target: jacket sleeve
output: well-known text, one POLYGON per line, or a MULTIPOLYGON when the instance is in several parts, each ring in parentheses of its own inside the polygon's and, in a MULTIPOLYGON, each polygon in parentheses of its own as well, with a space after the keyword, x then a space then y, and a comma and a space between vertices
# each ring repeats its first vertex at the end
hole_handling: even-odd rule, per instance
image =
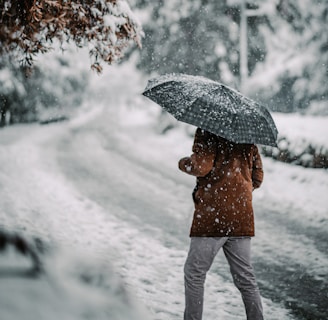
POLYGON ((183 158, 179 161, 179 169, 184 172, 191 175, 198 177, 202 177, 207 175, 211 170, 214 164, 216 153, 216 149, 215 140, 212 134, 203 130, 198 128, 196 131, 195 136, 194 142, 192 150, 193 152, 191 156, 183 158))
POLYGON ((254 152, 253 155, 253 162, 252 175, 252 179, 253 189, 259 188, 262 183, 264 174, 263 171, 263 169, 261 157, 257 147, 255 146, 254 152))

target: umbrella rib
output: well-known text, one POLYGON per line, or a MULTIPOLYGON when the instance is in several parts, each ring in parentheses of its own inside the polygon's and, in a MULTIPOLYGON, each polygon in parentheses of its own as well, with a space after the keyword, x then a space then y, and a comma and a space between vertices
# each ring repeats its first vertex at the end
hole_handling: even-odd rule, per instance
MULTIPOLYGON (((217 87, 210 91, 205 94, 212 94, 216 91, 222 90, 222 88, 226 89, 221 93, 223 94, 230 97, 232 99, 229 101, 233 101, 234 100, 234 96, 230 93, 227 87, 222 84, 218 83, 218 87, 217 87)), ((230 106, 233 112, 231 113, 236 114, 237 114, 237 111, 233 104, 231 102, 230 106)), ((237 90, 236 92, 238 93, 237 90)))

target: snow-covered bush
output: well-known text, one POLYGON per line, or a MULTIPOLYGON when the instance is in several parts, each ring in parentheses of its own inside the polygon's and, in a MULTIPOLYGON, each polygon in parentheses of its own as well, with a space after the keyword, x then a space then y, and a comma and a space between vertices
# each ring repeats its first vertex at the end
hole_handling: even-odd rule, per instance
POLYGON ((299 165, 306 167, 317 168, 328 168, 328 150, 321 146, 317 146, 310 144, 312 143, 307 144, 305 140, 301 140, 296 143, 292 141, 288 140, 288 137, 280 137, 278 143, 278 148, 266 147, 262 147, 262 151, 263 155, 271 157, 276 160, 288 163, 299 165))
POLYGON ((81 103, 85 95, 85 90, 88 83, 88 76, 87 71, 77 67, 77 62, 72 60, 77 56, 65 55, 55 52, 41 58, 38 64, 30 75, 26 76, 24 67, 20 66, 4 57, 0 58, 0 125, 27 122, 31 122, 51 117, 61 117, 65 114, 66 116, 77 106, 81 103))
POLYGON ((262 153, 277 160, 306 167, 319 168, 328 168, 328 145, 327 141, 328 131, 328 117, 303 116, 298 114, 286 114, 274 113, 273 117, 277 125, 279 132, 277 148, 267 147, 262 147, 262 153))

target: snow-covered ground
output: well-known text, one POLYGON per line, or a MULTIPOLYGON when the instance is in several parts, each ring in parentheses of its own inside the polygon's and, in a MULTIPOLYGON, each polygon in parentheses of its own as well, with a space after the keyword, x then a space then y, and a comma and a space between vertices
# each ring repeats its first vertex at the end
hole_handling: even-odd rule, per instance
MULTIPOLYGON (((0 255, 0 319, 68 319, 151 319, 155 320, 182 319, 184 299, 183 282, 183 266, 188 248, 188 234, 192 212, 191 193, 195 179, 178 171, 177 160, 191 152, 192 139, 189 133, 195 129, 182 124, 164 134, 159 134, 157 119, 161 110, 139 94, 147 83, 126 65, 111 70, 93 81, 94 103, 89 104, 71 121, 46 126, 34 125, 20 125, 0 130, 0 188, 1 192, 0 213, 0 226, 9 231, 18 231, 28 239, 38 237, 52 249, 43 256, 46 272, 35 279, 8 272, 7 263, 24 267, 29 259, 9 250, 0 255)), ((319 243, 325 236, 328 224, 328 171, 321 169, 311 169, 280 163, 264 157, 265 179, 262 188, 254 194, 257 234, 253 241, 253 253, 263 297, 266 320, 304 319, 292 310, 298 299, 311 300, 312 306, 303 305, 309 311, 322 317, 322 298, 325 294, 328 260, 326 243, 319 243), (313 298, 304 296, 310 288, 302 288, 304 278, 317 284, 313 298), (295 292, 298 285, 300 293, 292 292, 282 284, 287 283, 295 292), (290 278, 280 279, 279 273, 290 278), (318 306, 313 305, 312 300, 317 301, 318 306)), ((207 279, 204 318, 234 320, 245 318, 240 295, 233 285, 224 256, 220 252, 207 279)), ((308 123, 304 117, 276 115, 278 129, 283 133, 292 127, 297 140, 301 134, 327 146, 328 119, 311 119, 308 123)))

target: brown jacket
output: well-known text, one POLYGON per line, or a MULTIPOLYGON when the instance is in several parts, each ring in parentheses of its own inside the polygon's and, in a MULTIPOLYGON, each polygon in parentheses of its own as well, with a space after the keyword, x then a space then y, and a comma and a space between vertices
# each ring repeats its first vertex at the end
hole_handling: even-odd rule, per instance
POLYGON ((190 234, 190 236, 220 237, 229 236, 254 236, 254 219, 252 203, 252 191, 256 188, 260 187, 263 177, 262 163, 260 155, 256 146, 251 144, 236 144, 205 131, 198 128, 196 131, 193 147, 193 154, 189 157, 184 158, 179 161, 179 168, 184 172, 197 177, 197 183, 193 193, 195 209, 190 234))

